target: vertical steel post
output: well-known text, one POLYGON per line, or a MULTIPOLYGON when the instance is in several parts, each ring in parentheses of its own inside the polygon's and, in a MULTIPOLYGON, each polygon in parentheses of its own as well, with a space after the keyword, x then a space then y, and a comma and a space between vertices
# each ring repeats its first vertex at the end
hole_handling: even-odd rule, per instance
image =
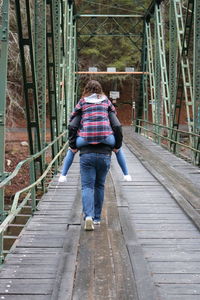
MULTIPOLYGON (((33 184, 35 181, 36 180, 35 175, 35 166, 34 161, 31 161, 29 169, 30 177, 30 184, 33 184)), ((35 212, 36 208, 36 190, 34 186, 31 190, 31 196, 32 202, 31 200, 32 210, 32 215, 35 212)))
MULTIPOLYGON (((16 13, 18 29, 19 48, 20 52, 21 64, 23 80, 24 90, 24 95, 26 107, 27 126, 29 141, 30 154, 33 154, 41 150, 41 142, 40 125, 39 116, 38 101, 37 84, 35 66, 35 57, 33 41, 33 35, 31 19, 31 11, 30 4, 28 0, 24 1, 24 5, 26 17, 23 19, 22 14, 21 4, 19 0, 15 0, 16 13), (28 74, 25 53, 25 49, 29 51, 30 63, 30 74, 28 74), (34 136, 36 139, 34 142, 34 136)), ((37 164, 39 161, 40 169, 40 173, 43 174, 43 165, 42 158, 38 158, 37 164)))
MULTIPOLYGON (((155 55, 155 61, 154 65, 155 75, 154 74, 155 80, 155 122, 158 124, 163 124, 163 103, 161 93, 161 70, 160 63, 159 48, 159 44, 158 39, 154 38, 155 47, 154 51, 155 55)), ((154 16, 154 29, 155 33, 154 36, 156 37, 158 36, 156 20, 155 15, 154 16)), ((159 127, 159 126, 156 126, 156 130, 158 133, 159 127)), ((158 140, 160 139, 158 136, 158 140)))
POLYGON ((153 122, 156 122, 155 115, 155 85, 154 68, 154 63, 153 50, 152 39, 151 30, 151 26, 150 22, 147 22, 146 25, 147 46, 148 56, 148 67, 149 73, 150 89, 151 99, 152 115, 153 122))
POLYGON ((60 124, 59 120, 60 116, 60 90, 61 90, 60 86, 61 72, 60 74, 61 68, 60 69, 61 59, 61 8, 60 4, 61 4, 60 0, 54 0, 53 2, 52 0, 53 20, 53 29, 54 39, 54 43, 53 48, 54 46, 55 62, 55 85, 56 89, 55 91, 56 95, 56 99, 55 106, 57 107, 56 111, 56 115, 58 131, 58 136, 60 132, 60 124))
MULTIPOLYGON (((38 93, 38 97, 39 115, 41 131, 41 144, 43 149, 46 145, 46 90, 46 36, 46 0, 35 0, 35 55, 36 75, 38 87, 37 91, 38 93)), ((43 158, 45 164, 45 155, 43 158)))
POLYGON ((170 127, 171 121, 171 106, 169 94, 168 78, 166 62, 165 48, 164 37, 163 21, 162 16, 161 8, 157 3, 155 6, 156 21, 157 29, 157 35, 156 39, 158 39, 158 43, 160 60, 161 73, 162 85, 162 94, 164 102, 164 106, 166 125, 170 127))
MULTIPOLYGON (((65 129, 67 128, 67 90, 66 86, 67 80, 67 72, 66 68, 67 60, 67 15, 68 5, 67 1, 62 2, 62 39, 63 43, 62 48, 62 59, 61 66, 62 70, 61 72, 62 76, 61 83, 61 94, 60 113, 60 128, 65 129)), ((67 134, 64 139, 66 142, 67 138, 67 134)))
MULTIPOLYGON (((178 58, 177 47, 177 34, 176 19, 173 1, 170 2, 169 15, 170 26, 169 41, 170 46, 169 49, 169 90, 171 102, 172 110, 173 117, 176 113, 176 108, 175 108, 177 100, 176 97, 180 97, 180 95, 177 95, 177 84, 179 84, 179 82, 177 79, 177 62, 178 58)), ((177 140, 177 132, 172 130, 171 137, 173 140, 177 140)), ((171 142, 172 151, 175 153, 176 152, 177 144, 171 142)), ((173 128, 173 123, 172 126, 173 128)))
MULTIPOLYGON (((194 99, 194 132, 200 134, 200 16, 200 3, 198 0, 194 0, 194 47, 193 70, 193 74, 194 78, 193 79, 194 99)), ((200 148, 200 138, 197 138, 195 148, 199 150, 200 148)), ((196 155, 196 164, 200 164, 200 154, 196 155)))
POLYGON ((71 112, 73 108, 72 91, 73 90, 72 83, 72 72, 73 68, 72 61, 72 54, 73 48, 72 50, 73 44, 73 7, 72 3, 68 1, 68 5, 67 24, 67 59, 68 57, 67 62, 67 110, 68 114, 67 119, 67 124, 69 120, 69 115, 71 112))
POLYGON ((72 43, 73 47, 72 48, 72 110, 75 105, 76 100, 75 95, 76 76, 75 72, 76 70, 76 37, 77 39, 76 34, 76 20, 73 20, 73 36, 72 43))
MULTIPOLYGON (((1 155, 0 164, 0 181, 4 180, 6 176, 5 169, 5 125, 6 103, 6 98, 7 76, 8 51, 9 17, 9 0, 3 0, 2 7, 1 6, 2 23, 0 27, 0 67, 1 73, 0 78, 1 76, 0 85, 0 157, 1 155)), ((0 221, 2 222, 4 218, 4 191, 2 188, 0 191, 0 221)), ((3 237, 1 233, 0 238, 0 260, 2 263, 3 257, 3 237)))
MULTIPOLYGON (((180 60, 182 75, 183 85, 185 100, 187 115, 188 128, 189 132, 193 132, 194 122, 194 100, 192 86, 190 67, 190 65, 188 57, 188 44, 186 38, 186 29, 183 18, 182 4, 182 0, 172 0, 174 6, 176 23, 178 41, 180 60)), ((178 129, 179 124, 178 124, 180 117, 176 118, 176 113, 177 107, 180 115, 180 110, 179 107, 181 106, 176 104, 174 116, 174 122, 173 127, 177 127, 178 129)), ((192 4, 191 0, 188 0, 188 5, 191 1, 192 4)), ((190 139, 191 141, 192 143, 192 139, 190 139)))
MULTIPOLYGON (((140 121, 137 119, 142 119, 142 118, 147 121, 148 119, 148 86, 147 81, 148 75, 143 73, 141 76, 140 85, 140 89, 139 100, 137 105, 136 116, 136 124, 135 131, 137 132, 141 132, 140 128, 136 127, 139 126, 140 126, 140 121)), ((147 45, 146 26, 146 20, 144 20, 143 23, 143 39, 142 43, 141 60, 141 68, 143 72, 147 72, 147 45)))
MULTIPOLYGON (((47 35, 46 33, 47 39, 46 38, 47 44, 47 71, 48 89, 49 105, 50 111, 50 115, 51 137, 51 141, 52 141, 59 135, 58 128, 58 115, 57 111, 58 107, 56 81, 56 73, 55 52, 54 30, 53 5, 52 0, 48 0, 47 3, 47 35)), ((52 147, 52 157, 55 157, 58 152, 59 147, 58 143, 54 143, 52 147)), ((56 159, 55 166, 55 170, 57 170, 58 166, 58 162, 56 159)))
POLYGON ((169 16, 170 26, 169 45, 170 43, 169 52, 169 89, 171 102, 172 108, 172 112, 174 111, 174 107, 176 100, 176 95, 177 71, 177 35, 176 20, 175 16, 174 5, 172 1, 170 1, 170 9, 169 16))
MULTIPOLYGON (((143 73, 141 81, 142 85, 142 88, 140 93, 142 93, 143 97, 143 117, 145 121, 148 121, 149 115, 149 110, 148 91, 148 75, 143 73)), ((144 22, 143 37, 143 41, 142 60, 142 70, 143 72, 147 72, 148 70, 148 50, 147 37, 145 28, 146 26, 146 22, 144 22)), ((142 118, 141 114, 139 117, 142 118)))

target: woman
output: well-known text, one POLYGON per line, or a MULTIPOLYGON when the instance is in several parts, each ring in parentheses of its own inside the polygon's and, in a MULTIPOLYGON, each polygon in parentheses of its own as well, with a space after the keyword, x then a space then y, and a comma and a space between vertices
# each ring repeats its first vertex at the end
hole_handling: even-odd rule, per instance
POLYGON ((93 145, 101 143, 109 145, 116 154, 117 160, 121 168, 124 175, 124 180, 131 181, 131 177, 128 173, 128 169, 126 164, 125 157, 120 145, 117 144, 113 132, 112 128, 110 124, 109 116, 109 112, 116 113, 114 107, 111 102, 106 96, 103 92, 101 85, 98 81, 90 80, 85 87, 83 93, 82 97, 77 104, 71 116, 71 121, 77 116, 81 114, 81 119, 80 126, 77 133, 76 143, 71 143, 65 158, 61 176, 59 178, 59 182, 65 182, 67 173, 73 161, 75 154, 79 148, 90 144, 93 145))

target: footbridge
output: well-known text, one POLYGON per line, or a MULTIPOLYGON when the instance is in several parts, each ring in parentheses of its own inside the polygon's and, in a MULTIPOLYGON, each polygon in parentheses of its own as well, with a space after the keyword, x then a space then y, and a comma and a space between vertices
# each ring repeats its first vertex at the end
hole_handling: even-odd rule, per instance
POLYGON ((0 140, 1 144, 0 175, 0 259, 0 299, 13 300, 90 300, 116 299, 151 300, 200 300, 200 154, 200 19, 200 4, 198 0, 178 1, 134 1, 121 1, 117 3, 91 2, 55 0, 16 1, 2 0, 0 4, 0 67, 1 71, 0 90, 0 140), (63 160, 68 144, 67 126, 70 114, 81 94, 81 88, 88 79, 95 78, 103 82, 111 80, 113 84, 111 88, 104 86, 107 92, 111 89, 116 92, 116 81, 125 80, 124 89, 128 90, 130 84, 133 88, 135 98, 128 102, 129 109, 120 111, 124 96, 112 98, 123 126, 123 147, 132 181, 125 182, 114 154, 106 183, 105 199, 102 222, 91 233, 84 230, 82 211, 79 160, 79 153, 76 157, 64 184, 58 182, 63 160), (140 59, 137 68, 102 70, 91 68, 84 59, 88 53, 83 51, 90 45, 95 51, 89 51, 93 64, 98 48, 95 39, 100 43, 105 37, 116 47, 116 38, 129 40, 130 46, 140 59), (8 139, 6 134, 10 123, 9 109, 15 98, 11 93, 16 88, 23 90, 24 108, 29 154, 12 169, 8 168, 8 160, 13 154, 8 152, 8 139), (16 41, 16 65, 20 66, 14 81, 9 80, 13 72, 11 58, 13 54, 10 47, 16 41), (25 179, 12 196, 8 198, 8 188, 19 186, 19 173, 25 179))

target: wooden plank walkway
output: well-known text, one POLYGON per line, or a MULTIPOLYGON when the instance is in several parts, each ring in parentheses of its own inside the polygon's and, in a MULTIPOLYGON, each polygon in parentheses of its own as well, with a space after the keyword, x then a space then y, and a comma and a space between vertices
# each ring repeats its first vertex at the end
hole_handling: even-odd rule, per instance
POLYGON ((128 203, 130 217, 138 239, 141 246, 155 285, 159 292, 161 300, 187 300, 200 299, 200 239, 199 228, 194 227, 194 223, 198 226, 200 217, 197 213, 198 211, 200 196, 200 174, 199 169, 174 156, 170 153, 152 142, 141 136, 136 135, 130 128, 124 130, 125 142, 128 147, 126 154, 134 181, 130 183, 123 183, 123 188, 121 192, 128 203), (139 158, 133 156, 133 151, 137 154, 139 158), (183 208, 187 213, 187 215, 183 213, 183 208))
POLYGON ((79 183, 79 166, 77 158, 69 174, 68 184, 58 184, 55 177, 49 189, 48 193, 44 195, 39 205, 38 209, 33 218, 31 218, 15 243, 10 254, 6 256, 5 264, 1 267, 0 278, 0 299, 17 300, 49 300, 57 290, 58 280, 60 286, 60 271, 62 274, 62 267, 67 265, 67 273, 64 275, 70 277, 68 289, 72 289, 73 285, 73 277, 75 270, 81 219, 80 189, 78 189, 79 183), (67 245, 64 243, 67 239, 67 245))
POLYGON ((81 210, 81 197, 79 171, 79 158, 77 154, 66 183, 58 184, 56 176, 49 189, 40 202, 39 209, 23 230, 18 238, 0 271, 0 299, 13 300, 81 300, 127 299, 138 300, 195 300, 200 299, 200 236, 198 226, 200 220, 197 199, 200 199, 199 182, 199 169, 195 168, 174 156, 163 149, 142 137, 135 134, 131 128, 124 128, 124 148, 133 182, 123 182, 121 171, 113 154, 111 171, 107 180, 102 223, 92 232, 84 232, 81 210), (185 187, 189 188, 185 195, 185 187))

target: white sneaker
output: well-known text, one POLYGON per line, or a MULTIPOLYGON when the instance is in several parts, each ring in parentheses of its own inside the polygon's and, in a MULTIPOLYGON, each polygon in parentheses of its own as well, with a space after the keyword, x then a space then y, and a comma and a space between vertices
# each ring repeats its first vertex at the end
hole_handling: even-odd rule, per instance
POLYGON ((95 225, 100 225, 100 221, 94 220, 93 223, 95 225))
POLYGON ((132 179, 131 175, 124 175, 124 181, 132 181, 132 179))
POLYGON ((90 231, 94 230, 93 220, 92 217, 88 217, 90 216, 86 217, 85 221, 85 225, 84 228, 86 231, 90 231))
POLYGON ((62 175, 61 174, 58 180, 59 183, 62 183, 67 181, 67 180, 66 176, 62 175))

